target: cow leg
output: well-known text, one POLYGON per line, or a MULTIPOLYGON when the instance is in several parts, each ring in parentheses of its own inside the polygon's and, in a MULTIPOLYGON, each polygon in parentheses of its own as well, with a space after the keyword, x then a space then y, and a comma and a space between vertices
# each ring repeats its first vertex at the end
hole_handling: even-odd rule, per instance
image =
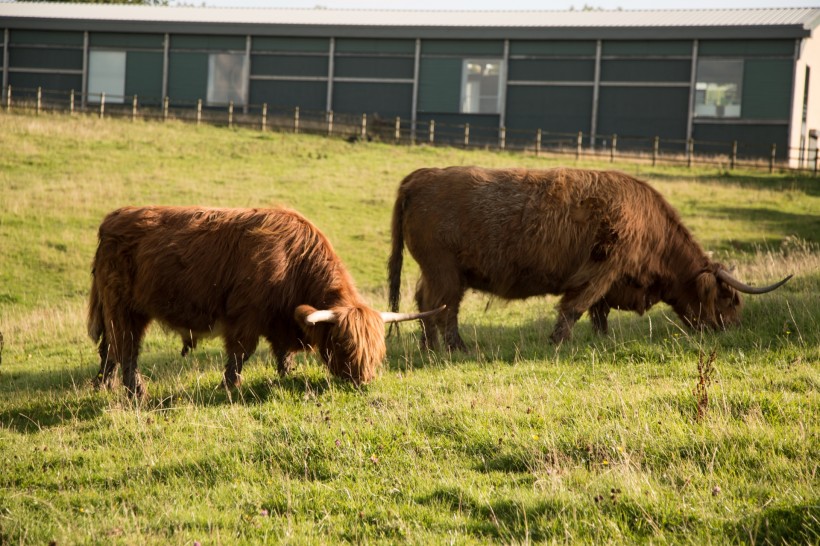
POLYGON ((295 367, 293 361, 293 352, 286 349, 280 349, 278 348, 274 350, 276 361, 278 374, 282 377, 286 376, 295 367))
MULTIPOLYGON (((123 383, 129 396, 139 400, 144 398, 146 393, 142 380, 138 372, 137 361, 142 339, 149 322, 149 318, 133 313, 124 316, 106 325, 106 337, 112 341, 109 353, 109 361, 119 362, 122 368, 123 383)), ((103 379, 105 379, 105 371, 103 371, 103 379)))
POLYGON ((584 284, 578 288, 567 290, 559 302, 558 311, 558 319, 550 339, 555 343, 559 343, 570 338, 573 326, 582 315, 586 311, 605 296, 614 280, 605 276, 601 278, 597 278, 584 284))
POLYGON ((187 356, 192 349, 196 349, 197 345, 197 338, 192 334, 186 335, 182 335, 183 347, 182 345, 181 356, 183 357, 187 356))
MULTIPOLYGON (((438 334, 443 335, 445 346, 450 350, 465 350, 466 346, 459 334, 458 327, 458 313, 464 290, 457 275, 453 281, 429 282, 424 274, 417 289, 416 297, 419 311, 425 311, 435 309, 444 304, 446 308, 444 311, 433 316, 421 319, 423 328, 422 339, 422 346, 428 349, 435 349, 438 345, 438 334)), ((440 275, 438 279, 443 279, 440 275)))
POLYGON ((280 377, 286 376, 295 366, 293 359, 293 354, 302 348, 298 343, 301 333, 298 328, 286 326, 280 323, 275 325, 266 337, 270 344, 273 350, 277 365, 277 371, 280 377))
POLYGON ((258 338, 249 336, 245 338, 233 337, 225 336, 225 347, 227 355, 227 361, 224 374, 223 382, 223 386, 228 387, 237 387, 241 385, 241 374, 243 365, 256 349, 258 342, 258 338))
POLYGON ((462 289, 457 297, 450 298, 446 304, 447 308, 441 313, 439 313, 440 317, 438 320, 440 330, 444 331, 444 338, 446 347, 451 350, 466 350, 466 345, 460 336, 458 328, 458 315, 460 304, 464 292, 462 289))
MULTIPOLYGON (((430 350, 435 350, 439 343, 437 326, 433 317, 425 317, 420 319, 422 326, 422 332, 421 343, 423 348, 430 350)), ((417 308, 422 311, 434 308, 426 302, 428 297, 427 290, 423 277, 418 284, 415 296, 417 304, 417 308)))
POLYGON ((593 328, 595 332, 602 335, 606 335, 608 332, 608 325, 607 318, 611 308, 605 300, 601 299, 590 308, 589 313, 593 328))
POLYGON ((108 341, 105 331, 101 337, 98 350, 100 358, 100 369, 93 382, 94 389, 110 389, 113 379, 113 373, 116 368, 117 360, 108 341))

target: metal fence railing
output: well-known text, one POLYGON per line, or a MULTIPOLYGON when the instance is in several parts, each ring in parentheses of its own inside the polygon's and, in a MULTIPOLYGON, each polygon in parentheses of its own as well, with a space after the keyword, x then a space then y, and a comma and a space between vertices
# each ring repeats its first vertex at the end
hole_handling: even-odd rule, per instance
POLYGON ((2 108, 6 111, 63 112, 138 120, 176 120, 190 123, 320 135, 356 140, 375 140, 398 144, 420 144, 516 151, 542 155, 560 155, 604 161, 634 161, 653 165, 714 166, 728 170, 744 168, 788 171, 817 177, 820 160, 817 147, 779 149, 775 143, 768 145, 738 141, 706 141, 623 135, 596 136, 593 142, 589 133, 562 133, 516 129, 478 124, 443 123, 434 119, 412 120, 304 109, 261 104, 211 106, 201 100, 179 100, 167 97, 116 96, 36 89, 13 88, 9 84, 2 94, 2 108))

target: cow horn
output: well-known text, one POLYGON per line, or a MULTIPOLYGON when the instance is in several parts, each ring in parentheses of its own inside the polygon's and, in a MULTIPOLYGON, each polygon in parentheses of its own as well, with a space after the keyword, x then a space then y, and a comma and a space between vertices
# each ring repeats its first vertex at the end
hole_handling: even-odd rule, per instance
POLYGON ((316 324, 321 322, 336 323, 337 321, 337 315, 334 311, 330 310, 318 310, 311 313, 304 319, 306 323, 312 324, 316 324))
POLYGON ((780 281, 771 285, 763 287, 753 287, 740 281, 723 269, 719 269, 717 273, 718 278, 741 292, 749 294, 762 294, 770 292, 778 288, 791 279, 793 275, 789 275, 780 281))
POLYGON ((419 313, 405 313, 385 312, 381 312, 381 317, 385 323, 389 323, 405 321, 423 318, 429 316, 439 313, 447 307, 443 305, 436 309, 419 313))

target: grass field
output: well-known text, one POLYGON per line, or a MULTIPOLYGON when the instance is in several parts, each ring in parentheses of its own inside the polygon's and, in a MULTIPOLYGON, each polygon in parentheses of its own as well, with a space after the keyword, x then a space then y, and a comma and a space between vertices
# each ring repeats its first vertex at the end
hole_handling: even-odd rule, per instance
MULTIPOLYGON (((216 206, 291 206, 308 216, 327 234, 371 304, 385 308, 390 212, 398 181, 416 167, 456 165, 551 167, 568 161, 483 151, 392 146, 243 130, 43 115, 39 117, 0 114, 0 333, 0 544, 93 543, 156 544, 481 543, 485 542, 820 544, 820 180, 784 175, 614 165, 648 180, 676 206, 703 246, 748 282, 761 284, 794 272, 796 278, 775 293, 747 298, 743 326, 721 333, 685 331, 669 308, 661 304, 645 316, 612 312, 608 337, 595 337, 586 317, 576 326, 573 340, 557 348, 547 341, 555 318, 555 296, 508 303, 469 293, 462 314, 462 333, 471 350, 454 354, 421 352, 415 324, 388 340, 388 357, 380 377, 362 390, 330 378, 315 356, 300 355, 295 373, 280 380, 266 345, 246 366, 244 386, 231 394, 219 388, 223 358, 219 341, 205 342, 187 358, 179 357, 180 339, 152 326, 140 363, 150 398, 135 408, 120 389, 96 393, 89 384, 98 367, 94 346, 85 333, 85 308, 97 227, 106 212, 124 204, 198 204, 216 206)), ((409 258, 404 273, 403 309, 410 310, 417 269, 409 258)))

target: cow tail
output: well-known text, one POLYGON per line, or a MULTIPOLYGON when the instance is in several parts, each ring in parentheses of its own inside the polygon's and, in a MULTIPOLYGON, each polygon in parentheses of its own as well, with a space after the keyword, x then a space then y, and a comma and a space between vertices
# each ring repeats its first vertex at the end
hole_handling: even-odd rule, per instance
POLYGON ((95 258, 95 264, 92 270, 92 282, 89 296, 88 317, 87 321, 88 335, 95 342, 99 342, 103 335, 105 322, 104 320, 103 309, 98 286, 98 281, 95 273, 97 260, 99 253, 99 246, 95 258))
POLYGON ((388 262, 389 282, 389 306, 392 312, 398 312, 399 308, 401 288, 401 272, 403 264, 403 252, 404 244, 403 221, 405 196, 402 190, 404 184, 404 180, 399 189, 398 197, 394 206, 392 220, 392 251, 388 262))

